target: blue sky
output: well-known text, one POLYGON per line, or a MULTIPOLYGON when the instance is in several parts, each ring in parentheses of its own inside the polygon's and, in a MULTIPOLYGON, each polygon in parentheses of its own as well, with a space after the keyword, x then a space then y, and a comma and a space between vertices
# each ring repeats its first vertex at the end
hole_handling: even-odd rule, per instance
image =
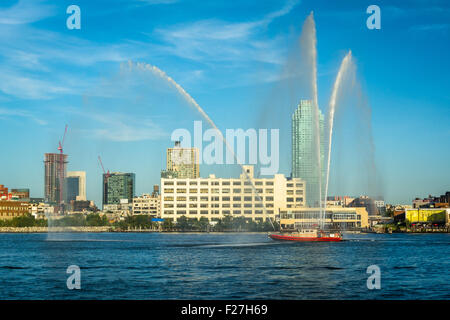
MULTIPOLYGON (((450 6, 447 1, 291 1, 191 1, 161 0, 73 1, 5 0, 0 3, 0 125, 1 138, 0 183, 12 188, 29 186, 33 197, 43 196, 43 153, 55 151, 66 122, 69 126, 65 149, 69 156, 69 170, 87 170, 88 196, 99 204, 101 196, 101 171, 96 158, 101 154, 105 166, 112 171, 131 171, 137 174, 137 193, 150 192, 153 184, 159 183, 159 171, 165 167, 165 149, 171 145, 170 134, 174 128, 184 127, 192 130, 192 121, 200 118, 173 90, 150 75, 131 73, 126 67, 128 60, 156 65, 172 77, 194 97, 220 128, 252 128, 269 92, 279 84, 281 72, 293 43, 297 40, 306 17, 313 9, 317 28, 319 104, 326 104, 341 60, 350 48, 358 68, 358 75, 372 109, 372 126, 378 171, 382 181, 382 192, 388 202, 409 203, 415 196, 438 195, 450 189, 450 83, 447 78, 450 71, 450 6), (68 30, 66 9, 71 3, 81 7, 81 30, 68 30), (381 30, 368 30, 366 9, 372 3, 381 7, 381 30)), ((205 167, 200 168, 203 176, 215 170, 205 167)), ((281 172, 289 174, 289 168, 281 168, 281 172)), ((236 173, 235 167, 226 172, 236 173)))

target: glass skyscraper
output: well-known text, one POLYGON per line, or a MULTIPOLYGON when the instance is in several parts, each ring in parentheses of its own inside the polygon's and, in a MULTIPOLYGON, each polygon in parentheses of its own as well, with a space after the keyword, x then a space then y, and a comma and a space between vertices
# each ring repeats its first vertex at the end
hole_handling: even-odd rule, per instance
POLYGON ((79 177, 68 177, 66 178, 66 182, 65 195, 66 203, 70 204, 70 201, 75 200, 79 194, 79 187, 80 181, 79 177))
POLYGON ((135 173, 126 173, 114 172, 107 174, 103 174, 103 205, 116 204, 120 204, 120 199, 128 199, 128 203, 132 203, 133 199, 135 195, 135 173))
POLYGON ((306 181, 306 204, 310 207, 320 207, 320 179, 322 179, 322 190, 324 190, 325 165, 324 160, 324 148, 325 144, 324 137, 324 117, 320 109, 318 117, 319 119, 320 143, 320 163, 318 163, 316 142, 314 134, 314 106, 312 100, 301 100, 292 117, 292 176, 295 178, 300 178, 306 181))

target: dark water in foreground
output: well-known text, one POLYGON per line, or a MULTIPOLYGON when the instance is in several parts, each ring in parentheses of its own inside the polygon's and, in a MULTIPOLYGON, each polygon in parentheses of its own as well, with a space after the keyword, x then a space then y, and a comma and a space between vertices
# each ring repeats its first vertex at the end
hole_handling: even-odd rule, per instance
POLYGON ((190 234, 103 233, 99 234, 55 234, 50 237, 46 234, 0 234, 0 299, 7 299, 450 299, 450 234, 375 234, 345 235, 346 241, 339 243, 285 243, 272 241, 264 234, 190 234), (67 277, 66 270, 69 265, 78 265, 81 269, 81 290, 68 290, 66 284, 67 277), (376 264, 381 268, 381 290, 367 290, 367 266, 376 264))

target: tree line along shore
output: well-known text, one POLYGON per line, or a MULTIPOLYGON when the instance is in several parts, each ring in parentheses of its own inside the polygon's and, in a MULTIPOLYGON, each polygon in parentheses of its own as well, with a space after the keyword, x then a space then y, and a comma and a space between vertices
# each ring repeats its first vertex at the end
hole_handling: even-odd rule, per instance
POLYGON ((267 232, 276 230, 280 229, 277 223, 272 224, 268 221, 248 221, 242 217, 234 217, 228 216, 218 220, 215 225, 211 225, 207 218, 203 217, 198 220, 194 219, 189 219, 184 216, 179 218, 175 224, 171 219, 166 219, 162 222, 154 222, 150 216, 144 215, 136 215, 127 217, 123 220, 111 222, 107 218, 96 213, 92 213, 87 215, 75 214, 56 219, 35 219, 33 215, 28 215, 17 217, 7 220, 0 220, 0 232, 45 232, 50 231, 92 232, 117 232, 138 231, 187 232, 185 231, 200 232, 267 232))

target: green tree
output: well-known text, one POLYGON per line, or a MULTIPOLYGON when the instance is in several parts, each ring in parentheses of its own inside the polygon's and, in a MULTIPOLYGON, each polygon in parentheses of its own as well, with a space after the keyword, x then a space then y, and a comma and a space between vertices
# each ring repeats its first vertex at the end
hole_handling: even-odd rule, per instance
POLYGON ((173 220, 171 218, 167 218, 162 222, 162 226, 161 226, 164 231, 172 231, 174 227, 173 220))
POLYGON ((106 216, 105 215, 101 216, 99 214, 95 213, 92 213, 86 216, 86 224, 89 226, 105 226, 109 224, 109 223, 106 216))
POLYGON ((184 215, 177 219, 176 228, 182 231, 186 231, 191 230, 191 223, 188 218, 187 219, 184 215))
POLYGON ((209 220, 205 217, 201 217, 199 221, 198 220, 199 231, 208 231, 209 224, 209 220))

